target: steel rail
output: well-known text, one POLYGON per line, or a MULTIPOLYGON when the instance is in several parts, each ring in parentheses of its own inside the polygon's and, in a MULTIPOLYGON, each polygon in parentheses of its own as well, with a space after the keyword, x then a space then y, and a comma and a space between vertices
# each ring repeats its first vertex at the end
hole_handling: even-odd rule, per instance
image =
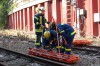
MULTIPOLYGON (((31 59, 35 61, 37 61, 50 64, 53 66, 53 65, 56 66, 54 65, 61 66, 66 66, 68 64, 60 62, 48 59, 41 57, 34 56, 30 56, 25 54, 20 53, 10 50, 3 48, 0 47, 0 50, 3 50, 11 53, 14 54, 21 55, 19 56, 25 57, 31 59)), ((2 65, 3 65, 3 64, 2 63, 2 65)))
POLYGON ((78 47, 80 46, 76 46, 71 48, 74 50, 86 51, 98 53, 100 53, 100 50, 99 52, 100 48, 100 47, 96 46, 84 46, 78 47))
POLYGON ((100 49, 100 46, 94 46, 84 45, 86 46, 81 46, 83 47, 94 48, 100 49))
POLYGON ((84 51, 96 52, 96 53, 100 51, 88 49, 86 49, 74 47, 71 49, 75 50, 79 50, 84 51))
POLYGON ((92 48, 96 48, 100 49, 100 46, 96 46, 88 45, 76 46, 75 45, 72 47, 85 47, 92 48))

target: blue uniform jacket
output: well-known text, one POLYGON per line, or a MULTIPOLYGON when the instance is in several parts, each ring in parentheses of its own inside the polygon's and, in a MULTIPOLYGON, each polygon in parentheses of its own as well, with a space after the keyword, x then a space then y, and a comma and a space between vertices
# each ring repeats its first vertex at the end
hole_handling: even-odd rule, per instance
POLYGON ((50 30, 50 38, 49 39, 50 41, 53 40, 57 39, 57 34, 55 30, 52 30, 48 29, 49 32, 50 30))
MULTIPOLYGON (((71 36, 71 34, 74 30, 70 25, 66 24, 59 24, 57 25, 60 31, 60 32, 63 31, 65 31, 61 33, 65 33, 66 33, 67 37, 70 36, 71 36)), ((65 34, 64 34, 64 35, 65 35, 65 34)))
POLYGON ((43 14, 36 14, 34 17, 35 29, 37 29, 41 28, 41 25, 45 26, 46 21, 47 22, 43 14))

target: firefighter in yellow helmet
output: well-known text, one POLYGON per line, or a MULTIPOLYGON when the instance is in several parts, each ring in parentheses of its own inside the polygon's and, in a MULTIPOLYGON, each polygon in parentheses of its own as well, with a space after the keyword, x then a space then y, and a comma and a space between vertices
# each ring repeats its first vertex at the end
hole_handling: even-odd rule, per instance
POLYGON ((53 49, 54 45, 55 47, 56 42, 57 34, 55 30, 46 29, 48 30, 44 32, 43 44, 43 48, 49 50, 53 49))
POLYGON ((44 15, 45 11, 45 8, 43 7, 37 7, 36 10, 36 14, 34 16, 35 29, 36 39, 35 44, 35 48, 40 48, 42 43, 41 40, 43 33, 44 33, 45 23, 49 24, 49 22, 45 19, 44 15))

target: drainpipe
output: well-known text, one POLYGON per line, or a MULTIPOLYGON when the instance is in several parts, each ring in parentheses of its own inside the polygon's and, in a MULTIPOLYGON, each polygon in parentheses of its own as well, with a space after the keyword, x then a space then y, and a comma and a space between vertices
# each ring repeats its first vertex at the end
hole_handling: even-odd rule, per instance
POLYGON ((80 27, 80 16, 79 18, 80 14, 80 8, 77 8, 77 15, 76 13, 77 19, 76 17, 77 21, 77 25, 78 33, 77 32, 79 38, 80 36, 80 32, 81 34, 80 27))
POLYGON ((78 0, 73 0, 76 1, 76 8, 75 6, 76 10, 76 28, 78 29, 77 33, 78 31, 77 35, 78 33, 78 37, 80 37, 80 17, 79 19, 80 12, 80 8, 78 8, 78 0))
POLYGON ((79 20, 80 9, 76 6, 78 6, 78 0, 71 0, 71 3, 75 9, 76 13, 76 28, 78 29, 78 33, 77 33, 80 38, 80 20, 79 22, 80 18, 79 20))

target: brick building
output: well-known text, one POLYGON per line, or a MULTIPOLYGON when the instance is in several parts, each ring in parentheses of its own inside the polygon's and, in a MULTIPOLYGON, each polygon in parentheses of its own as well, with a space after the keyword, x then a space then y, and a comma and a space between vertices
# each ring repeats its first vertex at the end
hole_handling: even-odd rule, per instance
POLYGON ((47 19, 47 20, 51 22, 54 21, 57 23, 64 22, 62 23, 66 23, 72 26, 76 30, 77 34, 77 36, 93 37, 94 36, 100 37, 100 0, 13 0, 14 8, 9 14, 8 17, 8 28, 17 30, 21 30, 25 31, 26 30, 35 32, 34 31, 34 26, 33 19, 32 19, 34 16, 35 12, 35 8, 37 7, 44 6, 46 10, 45 12, 45 16, 47 19))

